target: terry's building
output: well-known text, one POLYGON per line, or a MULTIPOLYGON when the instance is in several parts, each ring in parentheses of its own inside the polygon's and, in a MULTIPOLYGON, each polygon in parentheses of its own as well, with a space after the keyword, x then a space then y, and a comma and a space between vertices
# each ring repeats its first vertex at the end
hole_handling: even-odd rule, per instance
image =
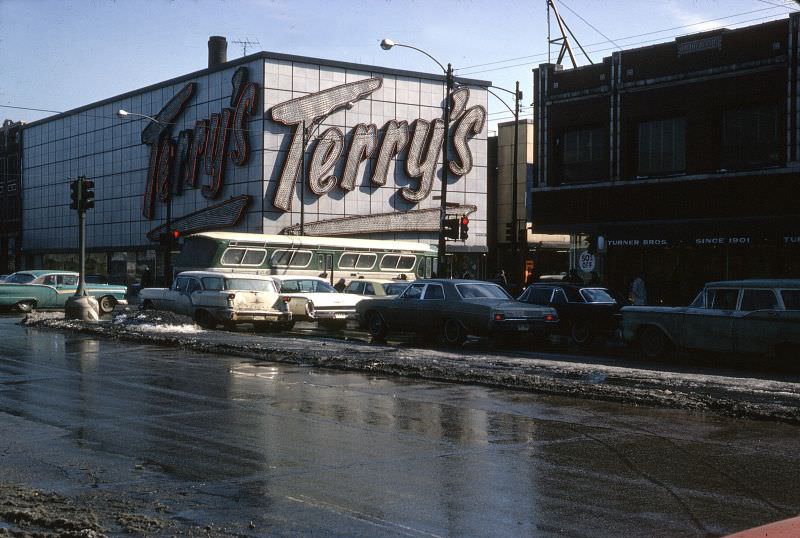
POLYGON ((705 281, 728 278, 799 276, 800 264, 800 114, 798 25, 800 16, 796 13, 787 19, 735 30, 720 30, 682 37, 670 43, 618 52, 596 65, 563 71, 547 63, 535 71, 538 177, 532 194, 534 226, 541 231, 584 235, 599 254, 608 284, 623 290, 637 271, 645 271, 650 302, 685 303, 705 281))
MULTIPOLYGON (((212 229, 247 232, 365 237, 422 241, 435 244, 438 237, 442 161, 440 149, 445 139, 443 109, 446 88, 443 76, 263 52, 230 62, 211 62, 220 55, 212 47, 223 38, 209 40, 209 68, 24 126, 22 245, 27 267, 69 264, 77 246, 77 216, 70 208, 70 181, 81 175, 95 181, 95 208, 87 212, 87 245, 91 254, 88 272, 130 277, 145 262, 164 270, 158 237, 175 229, 183 234, 212 229)), ((469 240, 448 245, 448 252, 485 252, 486 238, 486 82, 461 79, 451 98, 448 213, 470 216, 469 240)))

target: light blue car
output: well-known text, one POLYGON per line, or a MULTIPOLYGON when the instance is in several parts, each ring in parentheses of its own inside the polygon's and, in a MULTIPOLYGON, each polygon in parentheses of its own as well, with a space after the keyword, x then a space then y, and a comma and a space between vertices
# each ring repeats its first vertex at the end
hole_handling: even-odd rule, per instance
MULTIPOLYGON (((79 274, 75 272, 56 270, 32 270, 13 273, 0 283, 0 308, 12 307, 21 312, 26 313, 34 309, 63 308, 68 298, 75 294, 78 284, 79 274)), ((126 286, 103 284, 86 284, 86 292, 97 299, 99 307, 101 313, 111 313, 117 304, 127 304, 125 298, 126 286)))

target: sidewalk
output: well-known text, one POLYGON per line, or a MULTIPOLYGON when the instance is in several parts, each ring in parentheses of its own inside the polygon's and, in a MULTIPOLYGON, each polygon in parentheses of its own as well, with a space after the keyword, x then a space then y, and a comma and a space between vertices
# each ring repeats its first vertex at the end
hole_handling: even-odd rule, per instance
POLYGON ((114 320, 100 323, 63 320, 63 313, 30 313, 22 323, 27 326, 71 331, 124 341, 167 346, 290 364, 368 372, 372 374, 393 375, 447 382, 469 383, 542 393, 619 402, 628 405, 641 405, 711 412, 729 416, 800 422, 800 376, 783 376, 783 380, 674 371, 661 371, 617 364, 587 363, 574 355, 517 351, 495 352, 484 350, 451 350, 369 344, 361 340, 202 330, 193 325, 189 318, 168 313, 128 309, 114 314, 114 320))

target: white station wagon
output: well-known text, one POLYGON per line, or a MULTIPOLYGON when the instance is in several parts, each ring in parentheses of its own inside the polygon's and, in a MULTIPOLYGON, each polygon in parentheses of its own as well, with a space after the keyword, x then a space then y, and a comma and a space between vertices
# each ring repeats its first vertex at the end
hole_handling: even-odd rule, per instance
POLYGON ((212 329, 221 324, 229 328, 241 323, 252 323, 256 330, 281 329, 290 328, 293 322, 291 312, 286 300, 278 291, 276 284, 271 277, 237 273, 224 273, 205 271, 186 271, 177 275, 170 288, 146 288, 140 291, 141 306, 145 309, 152 308, 170 311, 191 316, 194 321, 203 328, 212 329))

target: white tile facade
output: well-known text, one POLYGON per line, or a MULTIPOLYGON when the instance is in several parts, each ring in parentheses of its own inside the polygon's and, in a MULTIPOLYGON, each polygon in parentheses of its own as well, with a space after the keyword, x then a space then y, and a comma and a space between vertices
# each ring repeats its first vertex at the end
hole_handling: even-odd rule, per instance
MULTIPOLYGON (((153 116, 190 81, 182 81, 130 95, 68 115, 35 123, 23 130, 23 250, 43 252, 74 249, 77 245, 77 213, 69 208, 70 198, 69 182, 81 174, 95 181, 96 207, 87 212, 87 248, 98 249, 153 248, 145 233, 165 222, 167 206, 156 198, 153 221, 141 216, 150 147, 141 143, 141 131, 149 122, 133 116, 121 120, 114 114, 118 109, 153 116)), ((279 233, 284 227, 300 223, 300 190, 296 189, 290 213, 273 207, 273 197, 293 129, 261 115, 280 102, 342 84, 372 77, 383 77, 383 86, 349 110, 341 110, 328 117, 312 136, 306 161, 316 146, 316 137, 329 127, 337 127, 346 135, 343 153, 333 172, 340 179, 351 133, 356 123, 374 124, 380 131, 389 120, 431 120, 442 116, 444 81, 294 61, 260 58, 248 63, 250 81, 263 85, 256 113, 248 121, 250 152, 248 164, 237 168, 228 158, 224 184, 218 200, 205 199, 197 187, 174 197, 171 214, 174 219, 239 194, 249 194, 254 201, 235 231, 279 233)), ((305 219, 307 223, 337 217, 439 207, 441 163, 430 196, 418 204, 409 204, 397 194, 406 185, 418 186, 418 180, 409 178, 404 170, 405 150, 391 164, 386 185, 377 188, 369 183, 377 152, 359 167, 355 190, 348 192, 337 187, 321 197, 306 189, 305 219)), ((469 246, 485 246, 486 186, 486 126, 468 142, 476 165, 466 177, 449 180, 448 201, 478 205, 478 212, 471 216, 469 246)), ((170 132, 174 140, 182 129, 192 129, 196 120, 206 119, 230 106, 231 78, 238 65, 192 79, 198 86, 170 132)), ((436 243, 436 233, 388 233, 373 237, 417 240, 436 243)), ((472 88, 469 105, 487 106, 487 92, 481 88, 472 88)), ((199 185, 210 180, 201 172, 199 185)))

